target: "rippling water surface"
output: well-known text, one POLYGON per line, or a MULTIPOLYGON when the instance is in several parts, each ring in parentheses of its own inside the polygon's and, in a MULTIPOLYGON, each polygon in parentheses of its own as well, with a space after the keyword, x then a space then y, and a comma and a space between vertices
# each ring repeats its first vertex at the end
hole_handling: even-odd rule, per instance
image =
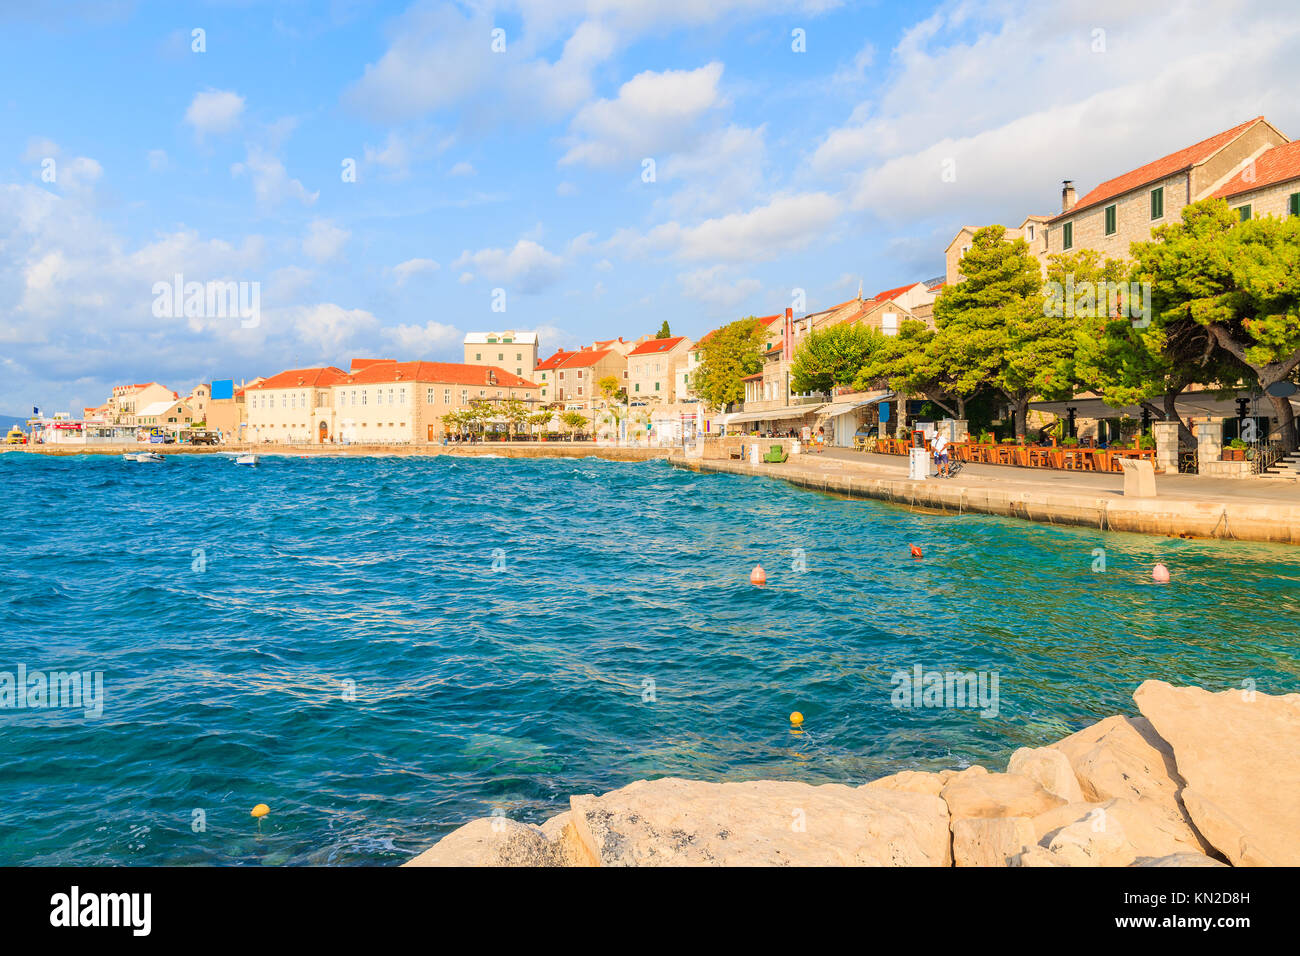
POLYGON ((497 811, 533 822, 566 808, 568 797, 654 776, 859 782, 899 769, 1002 764, 1017 746, 1047 743, 1105 715, 1133 711, 1131 691, 1148 676, 1220 689, 1251 678, 1270 693, 1300 689, 1300 560, 1293 549, 1147 538, 966 516, 949 518, 815 494, 766 479, 676 471, 661 463, 443 458, 265 458, 257 468, 236 467, 226 456, 172 456, 163 464, 131 464, 109 456, 0 455, 0 481, 9 494, 0 554, 0 669, 103 671, 106 703, 98 720, 67 710, 0 710, 0 864, 369 864, 401 862, 466 820, 497 811), (1000 713, 891 707, 891 674, 915 667, 999 672, 1000 713), (1149 568, 1158 559, 1173 569, 1172 585, 1152 585, 1149 568), (760 561, 770 574, 765 590, 748 585, 748 569, 760 561), (804 712, 806 733, 792 734, 786 715, 804 712), (262 801, 273 809, 259 826, 248 810, 262 801), (1102 547, 1107 570, 1092 571, 1102 547))

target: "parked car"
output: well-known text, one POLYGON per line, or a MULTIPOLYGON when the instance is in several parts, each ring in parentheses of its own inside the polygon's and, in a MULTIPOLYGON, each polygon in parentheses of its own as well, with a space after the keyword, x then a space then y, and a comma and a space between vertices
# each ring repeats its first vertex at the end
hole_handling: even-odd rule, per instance
POLYGON ((220 435, 217 431, 197 430, 189 433, 188 440, 190 444, 197 445, 216 445, 220 443, 220 435))

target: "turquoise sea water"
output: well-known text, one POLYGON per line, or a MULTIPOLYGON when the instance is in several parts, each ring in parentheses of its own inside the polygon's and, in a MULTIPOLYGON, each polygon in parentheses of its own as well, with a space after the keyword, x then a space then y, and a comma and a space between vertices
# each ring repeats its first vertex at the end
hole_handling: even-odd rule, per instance
POLYGON ((59 457, 0 454, 0 481, 9 493, 0 563, 0 671, 102 671, 103 716, 67 710, 0 709, 0 864, 384 864, 404 861, 462 822, 496 812, 535 822, 566 808, 569 794, 604 791, 643 777, 675 775, 718 780, 773 778, 859 783, 899 769, 1003 764, 1017 746, 1048 743, 1113 712, 1135 713, 1130 694, 1145 677, 1222 689, 1252 678, 1267 693, 1300 690, 1300 551, 1119 535, 970 516, 937 516, 811 493, 770 480, 601 461, 434 458, 268 458, 252 469, 218 456, 175 456, 160 464, 130 464, 108 456, 59 457), (986 719, 973 709, 896 709, 892 673, 923 668, 999 673, 999 715, 986 719), (770 575, 765 589, 748 584, 749 568, 761 562, 770 575), (1171 585, 1149 582, 1154 561, 1171 566, 1171 585), (805 713, 805 733, 791 733, 787 714, 805 713), (248 813, 259 802, 273 809, 259 825, 248 813))

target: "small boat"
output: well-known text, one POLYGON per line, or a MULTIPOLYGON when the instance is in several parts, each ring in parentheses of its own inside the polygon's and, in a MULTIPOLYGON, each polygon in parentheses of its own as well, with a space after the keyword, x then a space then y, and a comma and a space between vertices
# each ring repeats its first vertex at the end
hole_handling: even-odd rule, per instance
POLYGON ((124 460, 134 462, 163 462, 165 457, 160 454, 152 452, 144 452, 142 453, 127 453, 123 455, 124 460))
POLYGON ((259 455, 249 453, 238 455, 235 459, 235 464, 246 465, 257 465, 259 461, 259 455))

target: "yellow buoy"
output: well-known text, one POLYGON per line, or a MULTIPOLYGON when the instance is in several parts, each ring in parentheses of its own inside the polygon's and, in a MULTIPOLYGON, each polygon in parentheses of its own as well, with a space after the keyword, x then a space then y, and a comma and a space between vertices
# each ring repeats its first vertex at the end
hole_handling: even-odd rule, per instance
POLYGON ((251 815, 256 818, 260 818, 270 813, 270 809, 269 806, 265 804, 257 804, 251 811, 251 815))
POLYGON ((797 726, 802 725, 804 718, 801 712, 791 712, 789 719, 792 725, 797 726))

